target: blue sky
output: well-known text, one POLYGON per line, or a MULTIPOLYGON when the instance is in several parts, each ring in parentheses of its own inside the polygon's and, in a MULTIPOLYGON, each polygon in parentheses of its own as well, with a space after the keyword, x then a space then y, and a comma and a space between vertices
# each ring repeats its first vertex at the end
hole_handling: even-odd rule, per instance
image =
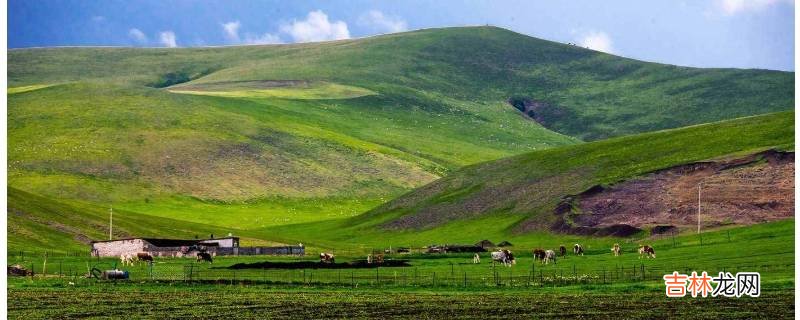
POLYGON ((622 1, 397 1, 210 1, 167 0, 111 1, 12 0, 8 4, 8 40, 10 48, 42 46, 198 46, 303 42, 350 38, 422 28, 490 24, 540 38, 562 42, 570 42, 619 55, 643 60, 697 67, 728 67, 794 70, 794 0, 622 1))

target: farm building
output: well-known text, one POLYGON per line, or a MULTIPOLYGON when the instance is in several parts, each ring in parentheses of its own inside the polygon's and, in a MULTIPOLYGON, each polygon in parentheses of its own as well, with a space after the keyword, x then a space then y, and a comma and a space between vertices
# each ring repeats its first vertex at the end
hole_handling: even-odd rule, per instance
POLYGON ((255 247, 239 247, 239 237, 231 236, 220 238, 186 240, 182 239, 135 238, 100 241, 92 241, 91 246, 91 255, 104 257, 126 255, 135 255, 139 253, 148 253, 153 256, 162 257, 172 257, 195 256, 197 252, 206 251, 213 255, 304 255, 304 249, 303 245, 293 246, 255 247))
POLYGON ((485 240, 487 239, 480 241, 474 245, 485 249, 490 248, 492 248, 496 246, 494 243, 489 240, 485 240))

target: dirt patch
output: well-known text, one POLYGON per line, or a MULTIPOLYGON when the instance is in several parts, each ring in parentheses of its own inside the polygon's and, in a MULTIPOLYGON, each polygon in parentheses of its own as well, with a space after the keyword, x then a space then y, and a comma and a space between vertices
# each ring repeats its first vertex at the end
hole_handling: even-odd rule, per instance
POLYGON ((573 114, 570 110, 545 101, 524 97, 511 97, 506 101, 512 106, 522 113, 526 117, 537 122, 548 129, 555 130, 553 127, 555 123, 562 119, 573 116, 573 114))
POLYGON ((375 262, 369 263, 365 260, 356 260, 351 262, 339 263, 327 263, 312 261, 282 262, 271 262, 267 261, 254 263, 240 263, 227 267, 227 269, 363 269, 383 267, 407 267, 411 266, 407 260, 385 260, 380 263, 375 262))
POLYGON ((630 231, 653 227, 651 233, 673 232, 678 228, 697 228, 698 184, 700 189, 701 226, 712 227, 731 224, 747 225, 791 218, 794 214, 794 153, 771 150, 738 159, 691 163, 654 172, 637 179, 630 180, 607 187, 596 186, 578 195, 567 197, 555 208, 554 213, 563 218, 550 228, 558 231, 581 234, 610 232, 609 228, 625 233, 623 229, 630 231), (630 228, 622 228, 618 226, 626 225, 630 228))

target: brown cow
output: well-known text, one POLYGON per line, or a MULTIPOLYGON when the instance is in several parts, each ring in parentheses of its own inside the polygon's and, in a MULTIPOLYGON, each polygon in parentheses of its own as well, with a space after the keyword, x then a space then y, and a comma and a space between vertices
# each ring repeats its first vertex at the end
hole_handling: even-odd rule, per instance
POLYGON ((532 251, 534 259, 534 261, 537 260, 543 260, 545 256, 545 252, 543 249, 537 248, 532 251))
POLYGON ((566 256, 567 250, 565 246, 561 245, 559 249, 559 252, 561 257, 565 257, 566 256))
POLYGON ((144 252, 139 252, 141 253, 137 253, 137 259, 140 261, 145 261, 149 263, 153 263, 154 262, 154 258, 148 253, 144 252))
POLYGON ((648 258, 656 258, 655 253, 653 247, 652 247, 648 245, 640 245, 639 252, 640 256, 639 257, 641 260, 642 256, 646 256, 648 258))
POLYGON ((333 254, 329 253, 320 253, 320 262, 323 263, 335 263, 335 258, 333 254))
POLYGON ((206 261, 210 263, 213 263, 212 255, 207 252, 198 252, 196 255, 197 258, 196 259, 197 262, 202 262, 206 261))

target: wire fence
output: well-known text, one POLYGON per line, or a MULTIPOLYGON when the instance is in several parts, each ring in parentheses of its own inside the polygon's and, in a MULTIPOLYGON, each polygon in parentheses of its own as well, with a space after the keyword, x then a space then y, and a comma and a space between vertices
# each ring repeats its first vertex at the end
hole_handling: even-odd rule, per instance
MULTIPOLYGON (((434 266, 382 267, 351 269, 342 268, 334 269, 305 268, 301 269, 230 269, 225 267, 199 263, 155 262, 122 267, 112 262, 89 259, 83 264, 53 260, 43 263, 31 263, 22 266, 33 272, 30 280, 59 278, 74 281, 104 281, 93 270, 101 271, 121 269, 127 272, 129 281, 159 281, 197 283, 238 284, 244 283, 257 284, 358 286, 461 287, 486 287, 490 286, 531 287, 580 285, 601 285, 655 281, 663 281, 662 277, 675 271, 687 274, 697 270, 688 265, 668 264, 659 265, 647 263, 624 263, 605 267, 590 267, 573 264, 542 265, 537 262, 528 266, 518 265, 506 267, 501 264, 487 264, 462 268, 455 263, 434 266)), ((705 270, 714 275, 719 272, 794 272, 794 262, 790 261, 786 263, 758 264, 743 264, 705 270)))

